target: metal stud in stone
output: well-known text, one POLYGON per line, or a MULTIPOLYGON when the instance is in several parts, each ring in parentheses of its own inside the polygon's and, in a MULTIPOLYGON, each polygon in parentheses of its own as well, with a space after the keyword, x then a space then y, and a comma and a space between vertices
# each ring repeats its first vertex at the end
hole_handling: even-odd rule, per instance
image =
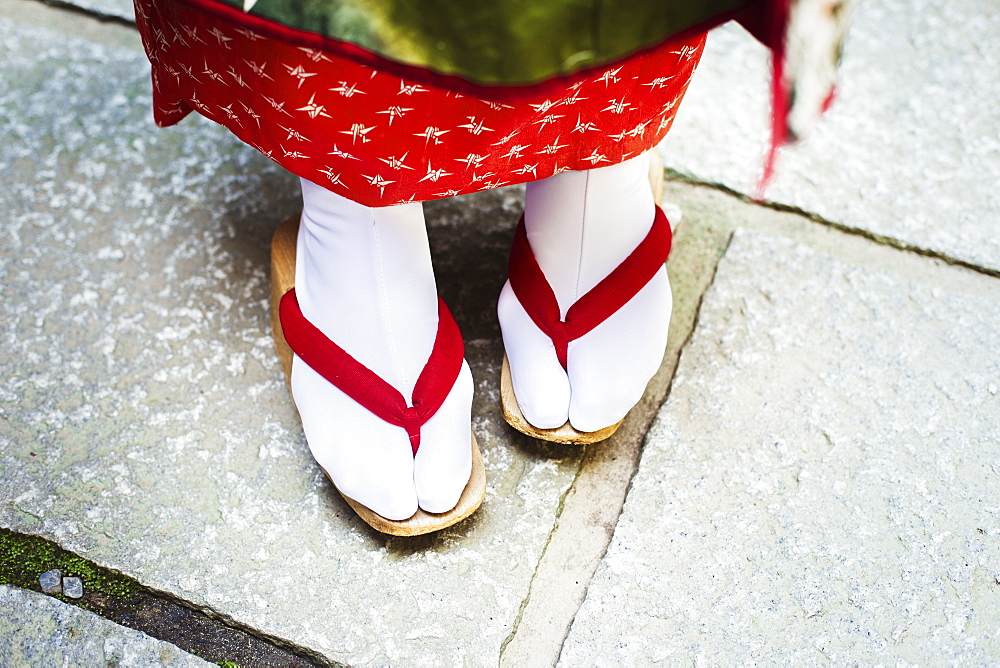
POLYGON ((63 593, 68 597, 77 599, 82 597, 84 592, 82 579, 76 577, 67 577, 62 579, 63 593))
POLYGON ((39 582, 42 592, 50 595, 62 593, 63 589, 61 571, 57 569, 54 569, 43 573, 39 577, 39 582))

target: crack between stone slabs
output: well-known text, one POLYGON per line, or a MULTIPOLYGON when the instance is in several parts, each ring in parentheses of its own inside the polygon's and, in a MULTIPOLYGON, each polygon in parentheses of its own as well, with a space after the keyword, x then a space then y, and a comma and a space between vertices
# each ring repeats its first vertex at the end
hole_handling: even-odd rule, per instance
MULTIPOLYGON (((643 429, 643 445, 640 449, 638 457, 629 477, 626 487, 622 505, 618 512, 615 522, 616 527, 629 497, 634 479, 638 472, 649 428, 662 406, 666 404, 670 396, 677 370, 680 366, 687 346, 697 329, 705 296, 714 283, 720 261, 724 257, 732 242, 734 233, 730 232, 724 245, 714 263, 712 269, 712 274, 698 298, 689 330, 679 348, 675 365, 662 399, 658 404, 658 408, 653 412, 643 429)), ((558 665, 565 645, 580 609, 587 598, 592 581, 597 568, 583 589, 583 596, 580 604, 570 620, 560 644, 559 651, 553 664, 558 665)), ((598 560, 603 561, 614 538, 613 530, 598 560)))
POLYGON ((110 23, 132 28, 134 30, 138 30, 135 21, 113 14, 106 13, 95 9, 81 7, 65 0, 35 0, 43 4, 61 10, 87 17, 105 23, 110 23))
POLYGON ((119 571, 96 564, 46 538, 0 527, 0 583, 40 592, 38 578, 41 573, 58 567, 65 575, 79 576, 84 580, 85 592, 81 599, 72 599, 60 594, 54 598, 176 646, 209 661, 261 666, 339 666, 311 650, 252 628, 206 606, 200 606, 169 593, 156 590, 119 571))
POLYGON ((525 610, 531 599, 531 590, 540 569, 554 537, 558 531, 560 520, 566 500, 575 488, 584 468, 584 462, 589 451, 590 445, 583 445, 580 460, 580 464, 572 482, 567 488, 560 498, 556 510, 556 519, 549 533, 544 547, 537 561, 529 584, 528 593, 522 601, 510 632, 501 644, 498 659, 498 663, 502 658, 506 648, 517 634, 525 610))
MULTIPOLYGON (((707 276, 697 291, 697 299, 690 311, 689 319, 683 339, 674 354, 670 377, 663 386, 662 393, 651 401, 641 425, 636 426, 634 435, 644 443, 649 429, 659 410, 669 397, 675 373, 686 345, 691 339, 697 327, 705 294, 714 282, 720 261, 732 243, 733 233, 729 232, 714 251, 712 259, 704 270, 707 276)), ((525 615, 535 596, 539 595, 538 586, 543 568, 558 537, 565 519, 565 511, 570 494, 580 488, 588 458, 595 451, 589 450, 583 454, 583 462, 567 492, 560 501, 558 520, 550 534, 544 550, 536 566, 529 592, 520 607, 513 629, 501 646, 500 664, 514 665, 504 657, 508 649, 521 631, 525 615)), ((570 615, 551 656, 552 664, 557 663, 573 623, 586 596, 597 568, 606 555, 614 534, 611 530, 599 551, 595 551, 592 561, 595 565, 586 582, 580 585, 578 602, 570 615)), ((640 462, 642 446, 634 450, 634 456, 628 469, 621 501, 614 518, 607 518, 613 528, 620 518, 640 462)), ((571 612, 565 607, 561 607, 566 612, 571 612)))
MULTIPOLYGON (((680 365, 687 346, 696 332, 700 319, 705 296, 711 288, 717 275, 719 264, 731 246, 735 232, 731 231, 726 237, 726 241, 712 267, 712 274, 698 298, 691 324, 686 336, 679 347, 676 365, 673 373, 665 391, 663 399, 660 404, 661 408, 667 401, 671 393, 676 375, 676 370, 680 365)), ((629 492, 634 477, 634 473, 629 480, 629 492)))
POLYGON ((982 266, 944 253, 905 242, 896 238, 875 233, 868 230, 833 221, 813 212, 791 205, 769 200, 757 200, 748 195, 722 183, 702 180, 681 172, 666 168, 666 179, 672 182, 681 183, 713 189, 736 198, 744 202, 784 213, 796 214, 812 222, 835 230, 842 233, 863 238, 885 247, 939 261, 951 266, 961 267, 994 278, 1000 278, 1000 270, 982 266))

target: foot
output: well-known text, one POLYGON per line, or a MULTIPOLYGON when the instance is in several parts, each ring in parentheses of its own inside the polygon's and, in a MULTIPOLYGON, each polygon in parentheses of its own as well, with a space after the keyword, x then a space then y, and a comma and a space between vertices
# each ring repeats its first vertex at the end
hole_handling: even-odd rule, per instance
MULTIPOLYGON (((400 392, 409 404, 414 386, 427 361, 438 330, 437 297, 422 211, 419 203, 382 208, 363 207, 303 179, 304 208, 297 242, 296 291, 303 315, 341 348, 400 392)), ((471 406, 473 385, 470 371, 464 360, 459 376, 440 409, 421 429, 420 446, 415 457, 406 431, 375 416, 295 356, 292 365, 291 388, 312 454, 343 494, 390 520, 407 520, 420 508, 433 513, 447 512, 456 505, 471 473, 471 406)))
MULTIPOLYGON (((619 422, 641 397, 649 380, 660 366, 665 348, 671 308, 671 289, 663 267, 628 303, 584 336, 569 343, 566 370, 561 367, 551 340, 536 327, 508 283, 503 290, 497 307, 517 401, 526 420, 539 429, 552 429, 568 422, 580 432, 594 432, 619 422)), ((645 155, 618 165, 582 172, 568 172, 528 185, 525 210, 525 227, 532 250, 558 301, 561 317, 579 299, 617 267, 643 240, 653 223, 654 203, 648 181, 645 155)))

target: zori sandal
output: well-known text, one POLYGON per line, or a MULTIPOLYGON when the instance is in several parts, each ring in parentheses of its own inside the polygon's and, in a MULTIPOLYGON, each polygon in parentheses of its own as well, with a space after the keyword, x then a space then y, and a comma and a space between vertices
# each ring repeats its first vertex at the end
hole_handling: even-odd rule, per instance
MULTIPOLYGON (((522 215, 515 234, 508 267, 510 286, 526 312, 538 329, 551 339, 560 363, 566 369, 568 344, 590 332, 632 299, 656 274, 664 264, 670 252, 672 237, 671 227, 662 209, 656 204, 653 224, 646 236, 625 260, 600 282, 571 306, 562 321, 556 297, 537 261, 529 243, 522 215)), ((607 439, 617 430, 623 420, 597 431, 579 432, 568 422, 554 429, 537 429, 525 419, 515 397, 509 363, 505 354, 501 374, 501 401, 504 418, 515 429, 535 438, 566 444, 588 444, 607 439)))
MULTIPOLYGON (((420 427, 432 417, 448 396, 462 366, 464 349, 460 332, 447 306, 439 299, 438 331, 430 357, 416 382, 410 407, 401 393, 334 343, 302 315, 294 290, 296 242, 299 220, 297 216, 286 220, 275 233, 272 242, 271 322, 276 348, 290 389, 293 352, 325 379, 379 418, 406 431, 414 456, 420 446, 420 427)), ((471 515, 480 505, 485 495, 485 470, 474 432, 471 437, 472 472, 456 506, 448 512, 437 514, 419 509, 407 520, 389 520, 340 492, 347 502, 364 521, 380 532, 398 536, 420 535, 445 528, 471 515)))

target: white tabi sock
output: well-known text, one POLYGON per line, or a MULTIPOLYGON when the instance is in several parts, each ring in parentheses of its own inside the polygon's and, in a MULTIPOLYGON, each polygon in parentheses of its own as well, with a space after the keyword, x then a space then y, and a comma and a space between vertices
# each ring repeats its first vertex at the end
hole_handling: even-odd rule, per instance
MULTIPOLYGON (((663 267, 626 305, 586 335, 569 343, 566 370, 559 364, 552 341, 535 326, 507 282, 499 298, 498 313, 518 404, 525 418, 537 428, 557 428, 568 420, 575 429, 589 433, 617 423, 639 401, 649 380, 660 366, 665 349, 672 303, 670 283, 663 267)), ((614 270, 644 239, 654 220, 654 202, 647 176, 648 158, 644 155, 613 166, 578 172, 566 172, 526 185, 525 228, 533 252, 555 295, 563 318, 571 305, 614 270)))
MULTIPOLYGON (((297 243, 296 292, 303 315, 331 340, 403 394, 409 405, 415 383, 431 352, 437 334, 438 310, 437 294, 421 204, 416 203, 380 208, 363 206, 302 179, 304 208, 297 243)), ((344 494, 390 520, 408 519, 419 507, 436 514, 454 508, 471 474, 471 403, 474 385, 466 362, 443 406, 421 429, 420 447, 415 458, 406 432, 379 419, 316 373, 296 355, 292 367, 292 392, 312 454, 344 494)))

